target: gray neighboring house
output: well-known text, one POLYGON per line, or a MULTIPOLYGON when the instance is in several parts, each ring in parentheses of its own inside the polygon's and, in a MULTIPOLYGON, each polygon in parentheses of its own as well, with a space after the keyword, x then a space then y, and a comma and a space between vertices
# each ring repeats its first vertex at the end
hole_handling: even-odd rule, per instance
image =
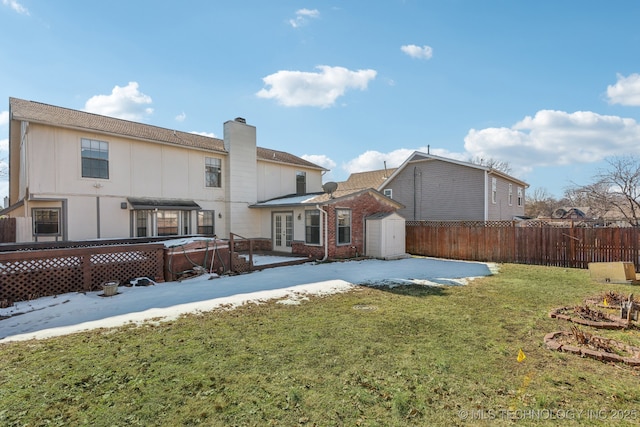
POLYGON ((525 193, 528 184, 507 174, 486 166, 446 158, 416 151, 398 168, 372 171, 352 174, 347 181, 339 183, 339 189, 374 188, 388 197, 401 203, 405 206, 396 212, 408 220, 452 221, 457 220, 482 221, 511 220, 524 215, 525 193))

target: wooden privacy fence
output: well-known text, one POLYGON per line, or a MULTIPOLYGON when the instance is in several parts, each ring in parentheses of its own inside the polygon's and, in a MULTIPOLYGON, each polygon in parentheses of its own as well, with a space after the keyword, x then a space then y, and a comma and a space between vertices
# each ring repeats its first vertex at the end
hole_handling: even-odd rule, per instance
POLYGON ((16 241, 16 218, 0 218, 0 243, 11 243, 16 241))
POLYGON ((10 306, 14 302, 70 292, 99 290, 104 282, 114 280, 125 282, 132 278, 147 277, 157 281, 163 281, 164 257, 164 246, 161 242, 144 244, 101 246, 57 249, 23 250, 0 253, 0 306, 10 306))
POLYGON ((523 226, 513 221, 482 221, 478 222, 466 221, 454 222, 406 221, 406 249, 409 254, 455 259, 554 266, 577 268, 587 268, 589 262, 612 262, 621 261, 634 263, 636 272, 640 271, 640 229, 634 228, 582 227, 569 224, 562 226, 539 225, 523 226))

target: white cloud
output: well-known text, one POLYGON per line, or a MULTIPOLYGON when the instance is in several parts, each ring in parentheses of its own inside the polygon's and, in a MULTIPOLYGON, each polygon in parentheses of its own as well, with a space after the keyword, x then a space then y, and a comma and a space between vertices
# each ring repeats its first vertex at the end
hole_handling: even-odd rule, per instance
POLYGON ((569 113, 561 111, 541 110, 534 117, 528 116, 511 127, 487 128, 479 130, 471 129, 465 138, 465 148, 470 157, 489 158, 508 162, 512 167, 515 174, 528 172, 537 167, 599 162, 607 157, 632 153, 639 153, 640 125, 633 119, 602 115, 587 111, 569 113))
MULTIPOLYGON (((4 179, 0 179, 0 198, 4 199, 4 197, 7 197, 9 192, 9 183, 7 179, 3 178, 4 179)), ((3 199, 0 205, 4 206, 3 205, 4 200, 3 199)))
POLYGON ((431 59, 433 54, 433 49, 429 46, 425 45, 421 47, 416 45, 410 44, 412 45, 405 45, 401 46, 401 51, 413 58, 424 59, 431 59))
POLYGON ((0 207, 3 207, 3 201, 4 197, 8 195, 8 139, 2 139, 0 142, 0 207))
POLYGON ((318 18, 320 16, 320 12, 316 9, 309 10, 311 9, 300 9, 295 12, 296 17, 289 20, 289 24, 294 28, 298 28, 299 27, 307 24, 309 18, 314 19, 318 18))
POLYGON ((181 113, 175 117, 175 120, 179 122, 183 122, 186 118, 186 113, 183 112, 181 113))
POLYGON ((192 131, 188 133, 190 133, 199 135, 213 138, 217 138, 217 137, 214 133, 210 132, 204 132, 192 131))
POLYGON ((301 156, 302 159, 306 160, 315 164, 323 167, 329 170, 333 170, 336 166, 336 163, 329 157, 325 155, 308 155, 306 154, 301 156))
POLYGON ((28 9, 23 6, 16 0, 2 0, 3 5, 7 6, 14 10, 15 12, 29 16, 30 15, 28 9))
MULTIPOLYGON (((5 139, 0 139, 0 171, 6 171, 7 166, 6 159, 8 156, 8 148, 9 144, 8 138, 3 138, 5 139)), ((9 115, 8 111, 0 111, 0 127, 4 127, 8 125, 9 119, 9 115)), ((0 173, 0 179, 2 176, 0 173)))
POLYGON ((416 151, 427 153, 456 160, 467 161, 468 157, 464 154, 451 152, 444 149, 433 148, 428 146, 424 146, 410 149, 408 148, 400 148, 387 153, 383 153, 378 151, 367 151, 343 165, 342 168, 349 173, 354 173, 375 170, 380 170, 386 168, 395 168, 400 166, 412 154, 416 151))
POLYGON ((379 170, 385 168, 385 160, 387 168, 394 168, 400 166, 415 150, 402 148, 386 153, 371 150, 367 151, 343 165, 343 169, 349 173, 353 173, 374 170, 379 170))
POLYGON ((540 110, 533 117, 528 116, 510 127, 499 127, 470 130, 464 139, 464 152, 457 152, 431 147, 401 148, 385 153, 377 151, 367 151, 343 165, 342 169, 348 173, 383 169, 386 163, 387 168, 399 167, 415 150, 461 161, 468 161, 479 158, 496 160, 506 162, 511 166, 511 174, 522 179, 535 168, 583 164, 591 164, 600 162, 611 156, 630 154, 640 155, 640 124, 633 119, 602 115, 587 111, 569 113, 561 111, 540 110))
POLYGON ((365 90, 369 82, 376 77, 377 72, 372 69, 353 71, 343 67, 334 67, 322 65, 316 67, 320 72, 285 71, 279 71, 263 78, 263 82, 271 88, 260 90, 256 95, 262 98, 275 99, 282 105, 291 107, 306 106, 312 106, 324 108, 332 106, 338 97, 343 96, 347 89, 356 89, 365 90))
POLYGON ((619 104, 627 106, 640 106, 640 74, 635 73, 625 77, 619 74, 617 76, 617 81, 615 85, 609 85, 607 88, 607 94, 610 104, 619 104))
POLYGON ((85 111, 98 114, 134 121, 141 121, 144 117, 153 113, 153 109, 147 106, 153 103, 151 97, 142 93, 138 89, 138 82, 130 82, 126 87, 115 86, 110 95, 95 95, 88 100, 85 105, 85 111))

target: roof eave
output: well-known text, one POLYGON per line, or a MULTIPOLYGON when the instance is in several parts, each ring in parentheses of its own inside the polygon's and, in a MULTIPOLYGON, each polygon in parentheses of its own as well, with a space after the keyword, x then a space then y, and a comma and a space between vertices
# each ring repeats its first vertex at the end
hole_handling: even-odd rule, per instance
POLYGON ((313 169, 321 171, 328 171, 330 170, 320 166, 314 166, 301 164, 292 162, 288 162, 280 160, 275 160, 262 158, 258 157, 257 160, 265 162, 278 164, 290 166, 297 166, 302 168, 313 169))
POLYGON ((18 121, 22 121, 50 126, 60 128, 92 133, 97 134, 113 136, 130 139, 138 141, 154 143, 180 147, 210 152, 214 152, 225 156, 229 153, 227 151, 218 149, 214 147, 210 148, 185 144, 169 141, 157 139, 146 138, 99 129, 74 125, 56 123, 48 121, 19 116, 16 118, 14 113, 12 119, 18 121))

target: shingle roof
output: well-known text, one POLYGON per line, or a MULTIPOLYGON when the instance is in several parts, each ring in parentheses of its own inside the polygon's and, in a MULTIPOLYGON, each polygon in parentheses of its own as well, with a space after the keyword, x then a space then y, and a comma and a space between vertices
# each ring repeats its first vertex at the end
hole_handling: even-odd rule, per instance
POLYGON ((292 207, 310 205, 323 205, 336 203, 349 197, 356 196, 360 194, 368 193, 382 198, 388 203, 401 207, 404 206, 400 203, 388 198, 373 188, 368 188, 364 189, 357 189, 341 191, 337 190, 330 195, 326 193, 317 193, 302 195, 293 195, 256 203, 249 207, 260 208, 287 207, 292 207))
POLYGON ((292 154, 276 150, 261 147, 257 147, 257 158, 261 160, 267 161, 271 161, 279 163, 293 164, 310 168, 318 169, 326 171, 327 169, 305 160, 292 154))
POLYGON ((42 123, 56 126, 115 134, 140 139, 167 143, 222 152, 225 152, 223 141, 219 139, 130 121, 46 104, 14 98, 9 98, 11 119, 42 123))
POLYGON ((348 181, 339 182, 337 192, 346 191, 351 191, 371 188, 378 189, 383 182, 395 172, 396 168, 389 168, 391 169, 386 169, 364 172, 352 173, 347 180, 348 181))
MULTIPOLYGON (((15 98, 9 98, 11 118, 62 127, 114 134, 145 140, 173 144, 226 153, 223 140, 191 133, 174 130, 106 116, 15 98)), ((322 167, 289 153, 265 148, 257 147, 257 159, 295 165, 322 170, 327 170, 322 167)))

